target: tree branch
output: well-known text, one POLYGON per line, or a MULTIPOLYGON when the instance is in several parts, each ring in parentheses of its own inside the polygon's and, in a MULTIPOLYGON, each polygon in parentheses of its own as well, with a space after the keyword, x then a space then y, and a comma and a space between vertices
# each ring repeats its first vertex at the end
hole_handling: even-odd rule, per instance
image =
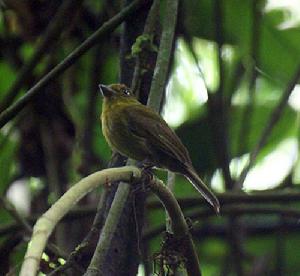
POLYGON ((37 95, 43 91, 42 88, 59 75, 67 69, 79 59, 83 54, 100 41, 101 37, 102 38, 111 32, 123 22, 127 18, 145 3, 148 0, 137 0, 133 2, 112 18, 106 22, 96 31, 79 46, 72 52, 62 61, 56 66, 30 89, 26 93, 23 97, 22 97, 15 103, 5 110, 0 114, 0 128, 2 128, 7 122, 13 118, 37 95))

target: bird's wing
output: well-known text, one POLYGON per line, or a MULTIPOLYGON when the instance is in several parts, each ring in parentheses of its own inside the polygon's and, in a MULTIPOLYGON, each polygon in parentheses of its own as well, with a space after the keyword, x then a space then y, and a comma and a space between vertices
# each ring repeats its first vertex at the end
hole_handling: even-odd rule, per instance
POLYGON ((188 153, 186 149, 180 140, 177 136, 167 124, 160 115, 159 115, 151 109, 147 107, 140 105, 135 105, 127 108, 124 112, 126 112, 126 118, 128 118, 129 128, 132 134, 138 137, 145 139, 148 144, 152 147, 156 147, 163 152, 171 157, 184 163, 191 163, 188 153))

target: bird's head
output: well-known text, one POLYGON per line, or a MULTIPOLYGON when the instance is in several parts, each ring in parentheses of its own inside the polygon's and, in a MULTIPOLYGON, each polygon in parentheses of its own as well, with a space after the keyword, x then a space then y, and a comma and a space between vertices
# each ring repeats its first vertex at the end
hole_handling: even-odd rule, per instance
POLYGON ((126 85, 122 84, 118 84, 104 85, 100 84, 99 87, 102 95, 106 100, 111 99, 113 100, 118 99, 127 99, 134 98, 134 95, 133 95, 131 90, 126 85))

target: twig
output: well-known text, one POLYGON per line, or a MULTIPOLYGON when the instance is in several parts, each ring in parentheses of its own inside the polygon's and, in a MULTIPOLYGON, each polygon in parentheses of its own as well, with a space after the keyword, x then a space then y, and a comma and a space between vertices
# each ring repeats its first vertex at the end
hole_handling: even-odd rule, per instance
MULTIPOLYGON (((240 205, 236 206, 227 206, 223 208, 222 209, 222 215, 241 215, 262 214, 271 215, 275 214, 276 215, 280 215, 297 219, 300 218, 300 210, 295 208, 285 207, 273 207, 265 206, 261 207, 255 206, 240 205)), ((214 213, 207 209, 208 210, 196 211, 198 212, 194 214, 196 215, 191 215, 192 218, 196 219, 196 218, 209 216, 214 213)))
POLYGON ((45 32, 41 37, 39 41, 35 51, 29 60, 20 70, 16 78, 16 80, 7 92, 5 93, 6 97, 1 104, 0 109, 0 113, 8 107, 13 101, 17 95, 19 91, 28 77, 32 72, 38 63, 44 56, 49 48, 57 41, 59 36, 62 31, 65 24, 66 19, 69 18, 68 11, 71 10, 74 12, 75 6, 80 5, 83 0, 78 0, 74 1, 70 0, 65 0, 59 8, 58 6, 57 12, 54 17, 49 24, 45 32))
POLYGON ((42 88, 76 62, 83 54, 100 41, 100 39, 107 35, 117 27, 128 17, 144 4, 146 0, 136 0, 129 5, 112 18, 106 22, 96 31, 79 46, 72 52, 62 61, 56 66, 30 89, 28 90, 26 94, 8 108, 1 113, 0 118, 0 128, 2 128, 6 123, 17 115, 25 106, 28 103, 37 95, 43 91, 42 88))
MULTIPOLYGON (((252 204, 262 204, 277 203, 296 202, 300 200, 300 191, 296 190, 287 190, 289 191, 268 192, 264 192, 249 194, 233 192, 227 192, 219 194, 217 196, 222 206, 230 204, 237 204, 241 203, 252 204)), ((201 198, 191 197, 184 198, 179 198, 177 199, 179 203, 182 208, 190 208, 206 206, 205 200, 201 198)), ((152 208, 156 209, 161 207, 159 201, 151 201, 147 203, 147 208, 152 208)))
POLYGON ((135 167, 127 166, 127 167, 108 169, 92 174, 84 178, 67 191, 36 223, 34 227, 32 237, 30 242, 30 246, 28 246, 27 250, 21 270, 20 275, 23 276, 35 275, 38 269, 41 256, 46 244, 48 238, 56 225, 67 212, 82 198, 93 189, 108 182, 112 182, 120 180, 130 181, 134 178, 140 178, 140 170, 135 167))
POLYGON ((297 83, 300 76, 300 67, 299 65, 295 74, 288 84, 279 101, 277 105, 272 112, 269 118, 268 122, 261 135, 260 138, 252 151, 251 151, 248 163, 241 173, 237 183, 236 186, 241 187, 245 180, 248 173, 252 167, 255 161, 258 154, 262 148, 266 143, 269 136, 269 135, 280 118, 288 100, 290 95, 293 90, 293 89, 297 83))

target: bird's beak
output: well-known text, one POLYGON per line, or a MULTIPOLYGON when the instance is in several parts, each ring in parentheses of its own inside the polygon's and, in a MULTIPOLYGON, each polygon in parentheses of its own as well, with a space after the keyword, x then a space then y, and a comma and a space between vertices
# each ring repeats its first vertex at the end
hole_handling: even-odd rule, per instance
POLYGON ((113 95, 114 93, 115 95, 115 91, 108 86, 101 84, 100 83, 99 88, 101 93, 103 97, 109 97, 113 95))

